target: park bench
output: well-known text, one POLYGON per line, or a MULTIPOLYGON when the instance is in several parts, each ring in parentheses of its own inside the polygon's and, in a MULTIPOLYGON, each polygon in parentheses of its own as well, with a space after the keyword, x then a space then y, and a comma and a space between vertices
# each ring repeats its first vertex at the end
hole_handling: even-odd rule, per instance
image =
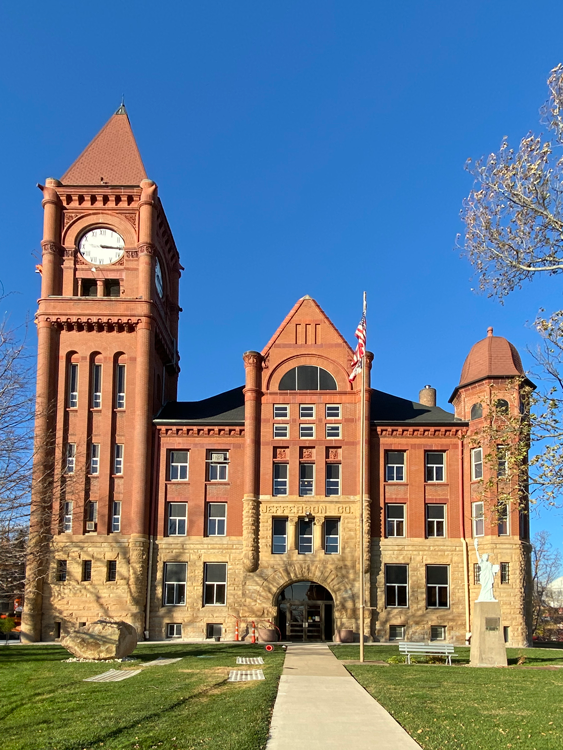
POLYGON ((407 664, 411 663, 410 659, 411 655, 438 655, 446 657, 446 664, 451 665, 451 658, 454 653, 454 645, 445 643, 424 643, 402 642, 399 645, 399 653, 405 655, 407 660, 407 664))

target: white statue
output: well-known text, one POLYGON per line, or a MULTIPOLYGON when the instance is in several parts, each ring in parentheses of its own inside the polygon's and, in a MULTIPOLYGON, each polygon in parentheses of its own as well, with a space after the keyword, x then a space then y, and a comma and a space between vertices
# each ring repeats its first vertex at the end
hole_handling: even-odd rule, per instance
POLYGON ((493 565, 489 560, 489 555, 486 553, 480 556, 478 549, 478 539, 476 538, 474 543, 479 566, 481 590, 477 602, 488 602, 497 601, 493 593, 493 587, 495 575, 499 572, 499 565, 493 565))

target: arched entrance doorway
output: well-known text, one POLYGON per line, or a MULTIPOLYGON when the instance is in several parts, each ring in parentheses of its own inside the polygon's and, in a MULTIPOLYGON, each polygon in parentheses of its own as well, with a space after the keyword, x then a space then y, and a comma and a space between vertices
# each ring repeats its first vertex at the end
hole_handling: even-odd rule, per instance
POLYGON ((279 594, 277 602, 278 608, 278 626, 281 632, 282 639, 301 642, 332 640, 334 632, 333 619, 333 612, 334 604, 333 597, 327 589, 320 585, 310 581, 299 581, 289 585, 279 594))

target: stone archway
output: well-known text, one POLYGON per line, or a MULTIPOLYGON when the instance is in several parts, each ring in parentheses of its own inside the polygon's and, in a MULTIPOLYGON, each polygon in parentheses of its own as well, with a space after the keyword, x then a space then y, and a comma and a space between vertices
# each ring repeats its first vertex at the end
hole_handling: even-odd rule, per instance
POLYGON ((285 588, 291 584, 303 581, 312 582, 326 588, 333 600, 333 618, 335 631, 344 628, 356 628, 356 623, 358 616, 357 592, 350 580, 320 562, 299 560, 295 562, 289 561, 284 565, 273 571, 265 572, 259 571, 254 580, 254 590, 252 599, 261 609, 260 616, 276 621, 279 615, 278 606, 278 597, 285 588))

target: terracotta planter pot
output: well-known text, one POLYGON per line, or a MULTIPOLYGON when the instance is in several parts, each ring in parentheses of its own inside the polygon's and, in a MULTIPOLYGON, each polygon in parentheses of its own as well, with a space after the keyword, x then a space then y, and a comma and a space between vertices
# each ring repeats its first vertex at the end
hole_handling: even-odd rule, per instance
POLYGON ((342 629, 339 631, 340 643, 354 643, 354 634, 353 630, 349 629, 342 629))
POLYGON ((262 642, 277 642, 278 638, 277 632, 275 629, 263 628, 258 628, 257 631, 258 635, 258 639, 262 642))

